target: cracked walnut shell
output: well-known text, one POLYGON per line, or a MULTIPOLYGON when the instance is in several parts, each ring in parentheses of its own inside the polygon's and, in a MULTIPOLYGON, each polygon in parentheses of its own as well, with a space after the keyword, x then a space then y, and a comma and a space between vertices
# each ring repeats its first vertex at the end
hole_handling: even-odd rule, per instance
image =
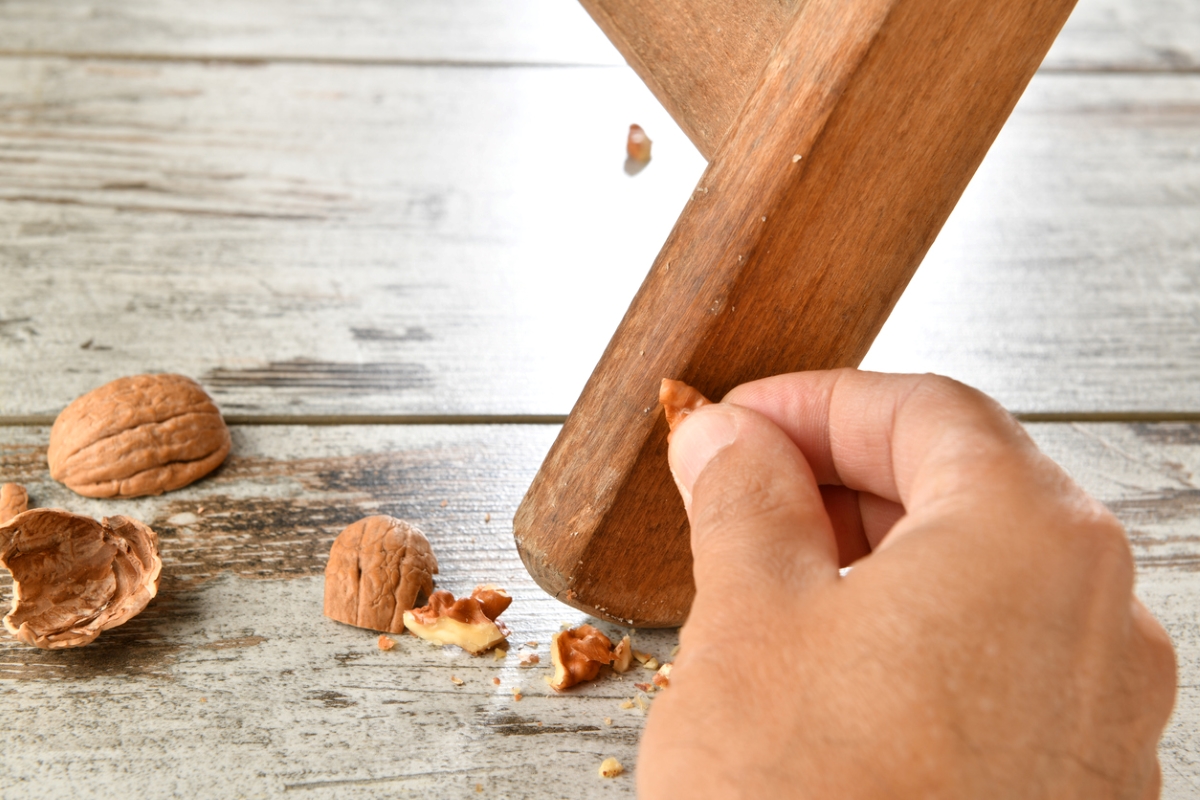
POLYGON ((353 626, 394 633, 404 633, 404 613, 417 605, 419 598, 433 594, 433 575, 438 572, 437 560, 427 539, 415 526, 387 515, 374 515, 357 521, 346 527, 333 542, 325 571, 324 615, 353 626))
POLYGON ((156 594, 162 563, 158 553, 158 538, 154 531, 139 521, 119 515, 98 520, 58 509, 34 509, 18 515, 0 528, 0 564, 13 572, 13 606, 2 622, 20 641, 40 648, 57 649, 89 644, 103 631, 121 625, 142 611, 156 594))
POLYGON ((51 476, 82 496, 101 498, 154 495, 184 487, 212 471, 224 461, 230 450, 232 439, 217 407, 199 384, 183 375, 161 374, 119 378, 76 399, 59 414, 51 430, 47 457, 51 476))

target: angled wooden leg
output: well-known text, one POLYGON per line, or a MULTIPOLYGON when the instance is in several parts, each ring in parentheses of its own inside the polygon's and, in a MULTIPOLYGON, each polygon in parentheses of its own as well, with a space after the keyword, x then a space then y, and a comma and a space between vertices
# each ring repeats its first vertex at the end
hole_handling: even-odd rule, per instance
POLYGON ((1075 0, 807 0, 788 25, 573 410, 517 513, 514 532, 527 569, 548 592, 590 613, 639 626, 680 624, 694 595, 686 517, 666 465, 666 426, 655 398, 661 377, 684 379, 715 399, 744 381, 789 371, 855 365, 860 361, 1072 9, 1075 0))

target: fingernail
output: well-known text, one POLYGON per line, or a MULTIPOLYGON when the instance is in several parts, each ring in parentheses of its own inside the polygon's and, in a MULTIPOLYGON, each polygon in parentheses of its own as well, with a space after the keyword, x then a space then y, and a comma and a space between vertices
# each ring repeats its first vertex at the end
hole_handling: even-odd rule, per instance
POLYGON ((670 469, 684 501, 685 508, 690 509, 692 488, 697 478, 714 456, 736 439, 737 429, 736 421, 730 409, 716 404, 698 409, 689 415, 674 431, 668 452, 670 469))

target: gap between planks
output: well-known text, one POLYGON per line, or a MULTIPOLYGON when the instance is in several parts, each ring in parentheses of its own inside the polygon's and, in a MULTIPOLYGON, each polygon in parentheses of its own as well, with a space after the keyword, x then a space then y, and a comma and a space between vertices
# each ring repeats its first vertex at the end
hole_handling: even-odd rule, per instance
MULTIPOLYGON (((250 415, 228 414, 223 417, 227 425, 248 426, 313 426, 398 425, 562 425, 567 418, 567 414, 492 414, 470 415, 439 414, 357 415, 250 415)), ((1019 412, 1011 412, 1017 420, 1024 423, 1200 423, 1200 411, 1176 412, 1019 412)), ((0 428, 52 426, 56 419, 54 415, 18 415, 14 416, 0 416, 0 428)))
MULTIPOLYGON (((81 51, 63 52, 48 50, 0 50, 0 60, 59 59, 73 61, 89 61, 246 66, 293 65, 360 67, 449 68, 482 69, 524 69, 603 68, 624 69, 627 65, 601 62, 555 62, 533 61, 363 57, 341 56, 294 56, 282 55, 262 56, 240 55, 184 55, 164 53, 114 53, 81 51)), ((1037 74, 1098 75, 1200 75, 1200 65, 1182 64, 1175 66, 1126 64, 1128 65, 1041 66, 1037 74)))
POLYGON ((619 69, 625 65, 600 62, 556 62, 534 61, 364 57, 342 56, 296 56, 282 55, 262 56, 240 55, 184 55, 164 53, 113 53, 80 51, 64 52, 49 50, 0 50, 0 59, 9 60, 34 59, 60 59, 72 61, 93 61, 186 64, 208 64, 242 66, 265 66, 275 64, 298 65, 369 67, 483 68, 584 68, 593 69, 599 67, 619 69))

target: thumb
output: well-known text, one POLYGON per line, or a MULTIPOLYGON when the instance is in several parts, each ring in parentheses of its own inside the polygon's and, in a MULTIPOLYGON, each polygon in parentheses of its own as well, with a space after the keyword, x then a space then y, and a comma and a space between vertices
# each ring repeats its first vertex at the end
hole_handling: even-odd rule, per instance
POLYGON ((670 466, 688 511, 698 602, 707 596, 723 603, 746 593, 747 588, 791 590, 837 578, 837 544, 816 481, 804 456, 785 432, 764 416, 752 410, 729 404, 714 404, 694 410, 673 432, 668 452, 670 466))

